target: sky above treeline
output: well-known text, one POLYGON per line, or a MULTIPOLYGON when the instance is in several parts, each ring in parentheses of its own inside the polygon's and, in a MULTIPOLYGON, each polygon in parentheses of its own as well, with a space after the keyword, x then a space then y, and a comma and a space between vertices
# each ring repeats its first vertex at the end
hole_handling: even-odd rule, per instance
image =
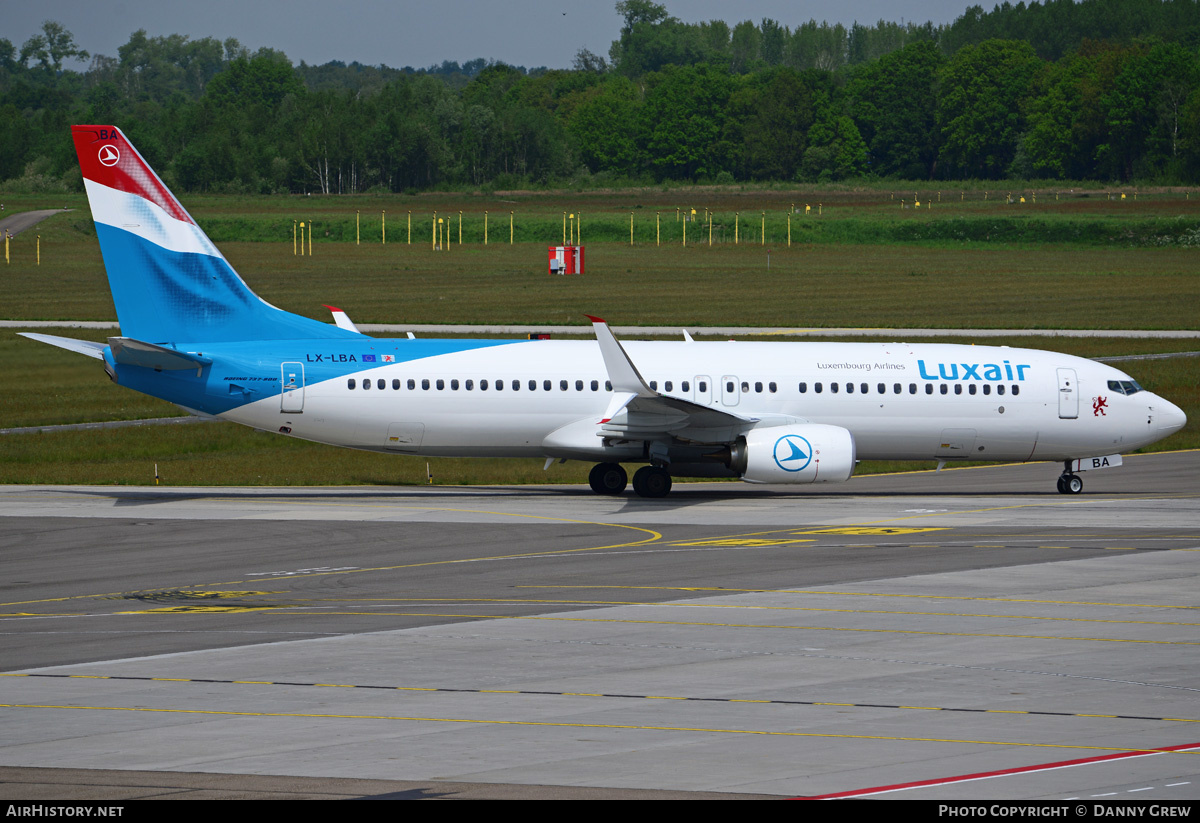
MULTIPOLYGON (((607 58, 610 43, 618 38, 622 20, 611 1, 577 3, 564 0, 445 0, 419 3, 406 0, 210 0, 190 4, 160 0, 0 0, 0 35, 18 48, 48 20, 58 21, 73 33, 77 45, 91 53, 114 57, 133 31, 144 28, 151 37, 181 34, 193 39, 234 37, 251 50, 266 46, 283 51, 295 63, 322 64, 333 60, 394 67, 423 68, 446 61, 464 62, 479 57, 527 67, 568 68, 582 47, 607 58)), ((671 15, 691 24, 720 18, 732 26, 746 19, 758 24, 768 17, 792 29, 811 19, 833 23, 917 22, 950 23, 964 12, 972 0, 842 0, 833 4, 804 0, 690 0, 661 2, 671 15)), ((67 68, 83 70, 86 63, 67 64, 67 68)))

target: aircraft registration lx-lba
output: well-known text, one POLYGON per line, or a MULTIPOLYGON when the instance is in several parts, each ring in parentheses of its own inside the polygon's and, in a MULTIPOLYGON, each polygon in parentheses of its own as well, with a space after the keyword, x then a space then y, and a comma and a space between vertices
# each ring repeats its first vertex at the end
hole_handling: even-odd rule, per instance
POLYGON ((701 342, 619 342, 604 321, 592 317, 596 341, 381 339, 361 334, 345 314, 334 309, 335 325, 276 309, 253 293, 120 131, 113 126, 74 126, 73 135, 122 333, 104 344, 39 334, 25 336, 102 360, 111 380, 197 413, 326 444, 409 455, 527 457, 595 461, 589 482, 599 494, 619 494, 628 482, 622 463, 646 464, 633 475, 634 490, 644 498, 667 495, 673 476, 736 477, 754 483, 798 484, 847 481, 858 459, 1062 461, 1059 492, 1080 493, 1082 470, 1121 465, 1120 454, 1157 441, 1185 425, 1183 411, 1110 366, 1063 354, 1015 348, 932 344, 701 342))

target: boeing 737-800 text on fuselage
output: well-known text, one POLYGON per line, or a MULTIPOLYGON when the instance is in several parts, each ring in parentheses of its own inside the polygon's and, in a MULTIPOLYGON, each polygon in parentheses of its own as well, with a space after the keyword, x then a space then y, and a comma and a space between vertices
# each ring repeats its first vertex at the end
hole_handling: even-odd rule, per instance
POLYGON ((1069 355, 1025 349, 935 344, 692 342, 619 342, 601 319, 592 318, 597 341, 378 339, 360 333, 341 311, 332 325, 277 309, 252 292, 120 131, 113 126, 74 126, 73 135, 122 333, 103 344, 39 334, 25 336, 101 359, 113 381, 204 415, 331 445, 410 455, 530 457, 592 461, 591 487, 600 494, 620 494, 628 481, 622 463, 646 464, 633 476, 634 491, 647 498, 667 495, 673 476, 736 477, 755 483, 805 484, 848 480, 858 459, 1060 461, 1059 492, 1081 492, 1080 470, 1120 465, 1120 455, 1166 437, 1185 425, 1183 411, 1112 367, 1069 355))

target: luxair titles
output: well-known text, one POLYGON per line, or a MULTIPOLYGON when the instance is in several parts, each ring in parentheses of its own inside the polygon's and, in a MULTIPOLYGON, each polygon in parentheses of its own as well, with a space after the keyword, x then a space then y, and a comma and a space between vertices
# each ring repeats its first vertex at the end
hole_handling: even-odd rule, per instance
MULTIPOLYGON (((919 375, 921 379, 934 381, 941 380, 975 380, 996 382, 1001 381, 1025 381, 1026 371, 1031 368, 1030 364, 1012 364, 1006 359, 1002 364, 990 363, 938 363, 929 367, 923 359, 917 361, 919 375)), ((894 363, 827 363, 817 362, 818 370, 887 371, 906 371, 906 365, 894 363)))

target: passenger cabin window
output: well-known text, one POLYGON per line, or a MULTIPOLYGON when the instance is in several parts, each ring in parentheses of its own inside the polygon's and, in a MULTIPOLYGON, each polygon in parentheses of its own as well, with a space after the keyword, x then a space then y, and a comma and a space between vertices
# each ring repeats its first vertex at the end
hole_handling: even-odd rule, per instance
POLYGON ((397 378, 392 379, 392 390, 400 390, 401 386, 401 380, 397 378))
POLYGON ((673 381, 666 381, 664 385, 664 391, 669 392, 673 391, 673 381))
POLYGON ((407 380, 407 388, 410 390, 415 390, 416 386, 415 380, 411 378, 407 380))
POLYGON ((962 394, 962 384, 954 384, 954 392, 957 396, 962 394))
POLYGON ((430 390, 430 380, 426 378, 427 379, 422 379, 421 384, 423 390, 430 390))
POLYGON ((800 382, 798 385, 798 390, 800 394, 806 393, 807 389, 807 384, 804 382, 800 382))
POLYGON ((933 383, 925 383, 925 393, 928 395, 932 395, 934 392, 933 383))
POLYGON ((777 393, 777 384, 774 382, 770 382, 768 385, 769 393, 777 393))
POLYGON ((611 382, 606 380, 604 386, 605 384, 605 390, 608 392, 614 391, 611 382))
POLYGON ((839 389, 839 384, 833 382, 830 386, 831 393, 837 393, 839 389))
POLYGON ((690 386, 689 381, 686 380, 681 382, 681 390, 686 393, 690 391, 690 386))
POLYGON ((697 385, 699 392, 704 393, 708 391, 707 381, 699 381, 697 385))
POLYGON ((909 393, 913 395, 917 393, 917 383, 909 383, 909 393))
POLYGON ((469 391, 472 391, 474 388, 474 382, 471 378, 464 381, 464 388, 469 391))
POLYGON ((560 380, 560 391, 567 391, 569 387, 569 384, 567 380, 563 379, 564 380, 560 380))
POLYGON ((369 390, 371 387, 371 382, 369 378, 362 381, 362 390, 369 390))
POLYGON ((513 391, 518 391, 520 388, 520 381, 514 378, 511 382, 511 387, 513 391))
POLYGON ((386 387, 386 382, 384 378, 379 378, 376 383, 377 389, 382 390, 386 387))
POLYGON ((436 387, 438 391, 444 390, 445 386, 445 381, 442 379, 437 379, 436 383, 436 387))
POLYGON ((760 381, 756 381, 754 385, 756 393, 762 393, 763 389, 763 383, 760 381))
POLYGON ((452 390, 456 391, 460 388, 459 379, 452 379, 450 382, 450 386, 452 390))
POLYGON ((821 382, 814 383, 814 393, 822 393, 823 389, 823 386, 821 382))
MULTIPOLYGON (((599 389, 599 384, 598 380, 592 380, 590 383, 590 390, 593 392, 597 392, 599 389)), ((670 385, 668 382, 668 392, 670 389, 670 385)))
POLYGON ((504 388, 504 383, 503 379, 498 379, 494 381, 494 389, 497 391, 502 391, 504 388))
POLYGON ((488 380, 484 379, 481 379, 479 385, 481 391, 486 391, 488 388, 488 380))
POLYGON ((543 391, 551 391, 552 387, 552 382, 549 380, 543 380, 543 391))
POLYGON ((944 395, 948 394, 948 384, 943 383, 939 387, 940 393, 944 395))
POLYGON ((354 378, 350 378, 347 382, 348 389, 356 389, 356 381, 354 378))

